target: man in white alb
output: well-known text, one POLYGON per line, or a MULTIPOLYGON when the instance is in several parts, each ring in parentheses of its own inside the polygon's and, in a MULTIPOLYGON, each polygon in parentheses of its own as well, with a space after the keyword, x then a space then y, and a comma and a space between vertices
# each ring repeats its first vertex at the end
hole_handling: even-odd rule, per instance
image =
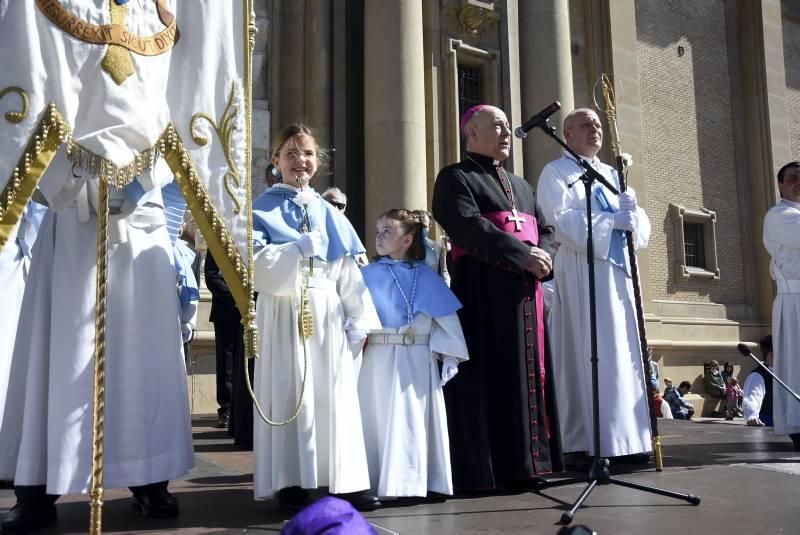
MULTIPOLYGON (((636 250, 647 246, 650 232, 650 222, 631 188, 618 197, 600 183, 594 183, 592 191, 592 222, 594 246, 599 375, 600 445, 602 457, 643 454, 652 450, 647 397, 634 302, 633 288, 624 232, 631 230, 636 250)), ((542 171, 538 184, 537 198, 547 225, 553 226, 559 247, 554 264, 555 291, 549 316, 550 338, 553 356, 557 403, 565 452, 586 452, 594 456, 592 376, 590 358, 589 290, 586 250, 587 220, 584 186, 577 179, 584 171, 571 155, 564 153, 560 159, 550 162, 542 171)), ((564 135, 568 146, 588 162, 612 184, 620 188, 616 171, 596 158, 603 141, 602 125, 595 111, 583 108, 569 113, 564 121, 564 135)))
MULTIPOLYGON (((779 171, 777 177, 781 201, 766 213, 763 228, 763 242, 771 257, 771 274, 776 283, 777 294, 772 308, 772 328, 775 374, 796 392, 800 387, 800 359, 798 355, 800 348, 800 231, 800 161, 793 161, 784 165, 779 171)), ((781 388, 773 390, 773 416, 775 435, 790 435, 796 451, 800 451, 800 403, 785 390, 781 388)))

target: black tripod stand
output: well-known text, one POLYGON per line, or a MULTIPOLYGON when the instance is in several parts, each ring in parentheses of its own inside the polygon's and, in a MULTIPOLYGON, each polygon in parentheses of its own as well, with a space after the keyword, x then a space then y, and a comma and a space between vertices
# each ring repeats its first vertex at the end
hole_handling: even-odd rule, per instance
POLYGON ((540 127, 572 156, 578 165, 583 168, 584 172, 579 179, 584 184, 587 216, 587 257, 589 282, 590 330, 591 364, 592 368, 593 429, 594 456, 592 464, 586 477, 555 480, 539 480, 536 490, 538 492, 547 488, 563 486, 579 482, 587 482, 586 487, 570 509, 562 514, 560 523, 566 525, 572 521, 577 511, 597 485, 614 484, 647 492, 684 500, 696 506, 701 502, 698 496, 676 492, 617 479, 610 476, 608 459, 600 457, 599 377, 598 372, 595 279, 591 197, 591 185, 596 180, 618 195, 616 188, 562 141, 550 124, 545 121, 540 127))

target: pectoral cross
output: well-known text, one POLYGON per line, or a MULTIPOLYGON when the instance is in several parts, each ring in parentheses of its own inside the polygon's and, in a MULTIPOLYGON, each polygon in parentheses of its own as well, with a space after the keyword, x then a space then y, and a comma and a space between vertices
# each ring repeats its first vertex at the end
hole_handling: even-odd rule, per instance
POLYGON ((511 210, 512 214, 511 216, 506 216, 506 222, 514 222, 515 228, 515 232, 520 232, 522 229, 522 224, 527 220, 523 217, 519 216, 518 212, 515 208, 511 210))

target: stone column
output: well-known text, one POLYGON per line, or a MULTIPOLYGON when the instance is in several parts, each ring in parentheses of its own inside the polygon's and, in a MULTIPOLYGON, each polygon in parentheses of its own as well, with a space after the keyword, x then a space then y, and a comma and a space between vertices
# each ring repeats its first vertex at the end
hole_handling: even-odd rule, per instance
MULTIPOLYGON (((306 0, 305 28, 303 33, 305 37, 305 78, 306 82, 305 101, 305 112, 308 123, 317 131, 321 147, 329 147, 331 142, 330 128, 331 124, 331 93, 332 89, 331 70, 331 33, 330 28, 331 6, 329 0, 306 0)), ((322 190, 322 181, 317 178, 317 184, 322 190)))
POLYGON ((304 27, 305 11, 304 2, 273 2, 272 49, 271 79, 272 83, 270 99, 272 107, 272 138, 289 123, 305 119, 304 99, 305 93, 305 42, 295 37, 305 32, 293 30, 304 27))
POLYGON ((782 7, 780 0, 764 0, 760 2, 735 4, 740 11, 737 34, 742 61, 742 82, 745 95, 742 130, 747 133, 746 145, 748 169, 744 171, 749 182, 749 204, 741 205, 745 222, 750 218, 750 224, 743 227, 750 232, 751 261, 753 266, 750 270, 754 286, 754 307, 758 332, 742 333, 741 339, 753 339, 770 331, 772 305, 775 292, 770 270, 770 257, 762 244, 763 220, 766 213, 779 199, 777 188, 777 170, 792 158, 790 127, 788 121, 787 87, 783 48, 782 7))
POLYGON ((426 139, 422 3, 417 0, 395 0, 391 2, 365 1, 364 116, 365 156, 366 246, 373 251, 372 231, 377 215, 391 208, 425 209, 427 205, 426 178, 426 139))
POLYGON ((273 2, 273 17, 276 22, 273 26, 272 65, 272 88, 271 101, 273 113, 272 122, 272 135, 276 134, 291 122, 303 121, 318 133, 320 144, 326 148, 330 142, 330 95, 331 91, 330 52, 330 4, 325 0, 304 0, 291 2, 273 2))
MULTIPOLYGON (((562 111, 553 115, 549 121, 560 131, 562 119, 574 106, 568 0, 537 0, 519 2, 519 34, 520 48, 525 52, 520 59, 522 86, 522 121, 526 120, 555 100, 560 100, 562 111)), ((560 156, 560 147, 540 134, 532 133, 535 137, 524 142, 524 167, 526 179, 534 185, 544 164, 560 156)))
MULTIPOLYGON (((636 6, 634 0, 608 1, 607 13, 603 8, 592 10, 587 15, 593 17, 600 17, 608 22, 607 32, 609 41, 602 44, 610 51, 610 65, 601 70, 613 72, 614 78, 623 89, 624 93, 617 104, 616 111, 618 131, 623 152, 631 154, 633 161, 641 163, 631 167, 627 176, 629 185, 635 189, 640 205, 647 209, 652 221, 654 213, 648 202, 648 191, 644 168, 644 141, 639 66, 637 52, 636 6)), ((645 310, 653 310, 650 256, 647 249, 637 252, 639 271, 645 310)), ((612 155, 608 121, 604 113, 599 113, 604 130, 604 150, 610 159, 612 155)), ((596 75, 592 71, 589 76, 596 75)))

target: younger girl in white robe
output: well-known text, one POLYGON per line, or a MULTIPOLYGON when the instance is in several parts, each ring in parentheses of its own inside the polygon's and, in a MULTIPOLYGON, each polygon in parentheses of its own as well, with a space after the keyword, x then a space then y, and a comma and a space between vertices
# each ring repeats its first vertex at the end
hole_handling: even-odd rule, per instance
POLYGON ((458 364, 468 359, 467 347, 456 311, 462 306, 438 274, 424 263, 425 254, 422 224, 408 210, 394 209, 380 216, 377 223, 376 248, 381 258, 361 269, 382 323, 382 329, 370 331, 359 377, 359 395, 370 476, 371 491, 380 497, 426 496, 428 491, 444 494, 453 494, 447 423, 442 386, 456 375, 458 364), (443 363, 440 375, 438 366, 439 360, 443 363))

